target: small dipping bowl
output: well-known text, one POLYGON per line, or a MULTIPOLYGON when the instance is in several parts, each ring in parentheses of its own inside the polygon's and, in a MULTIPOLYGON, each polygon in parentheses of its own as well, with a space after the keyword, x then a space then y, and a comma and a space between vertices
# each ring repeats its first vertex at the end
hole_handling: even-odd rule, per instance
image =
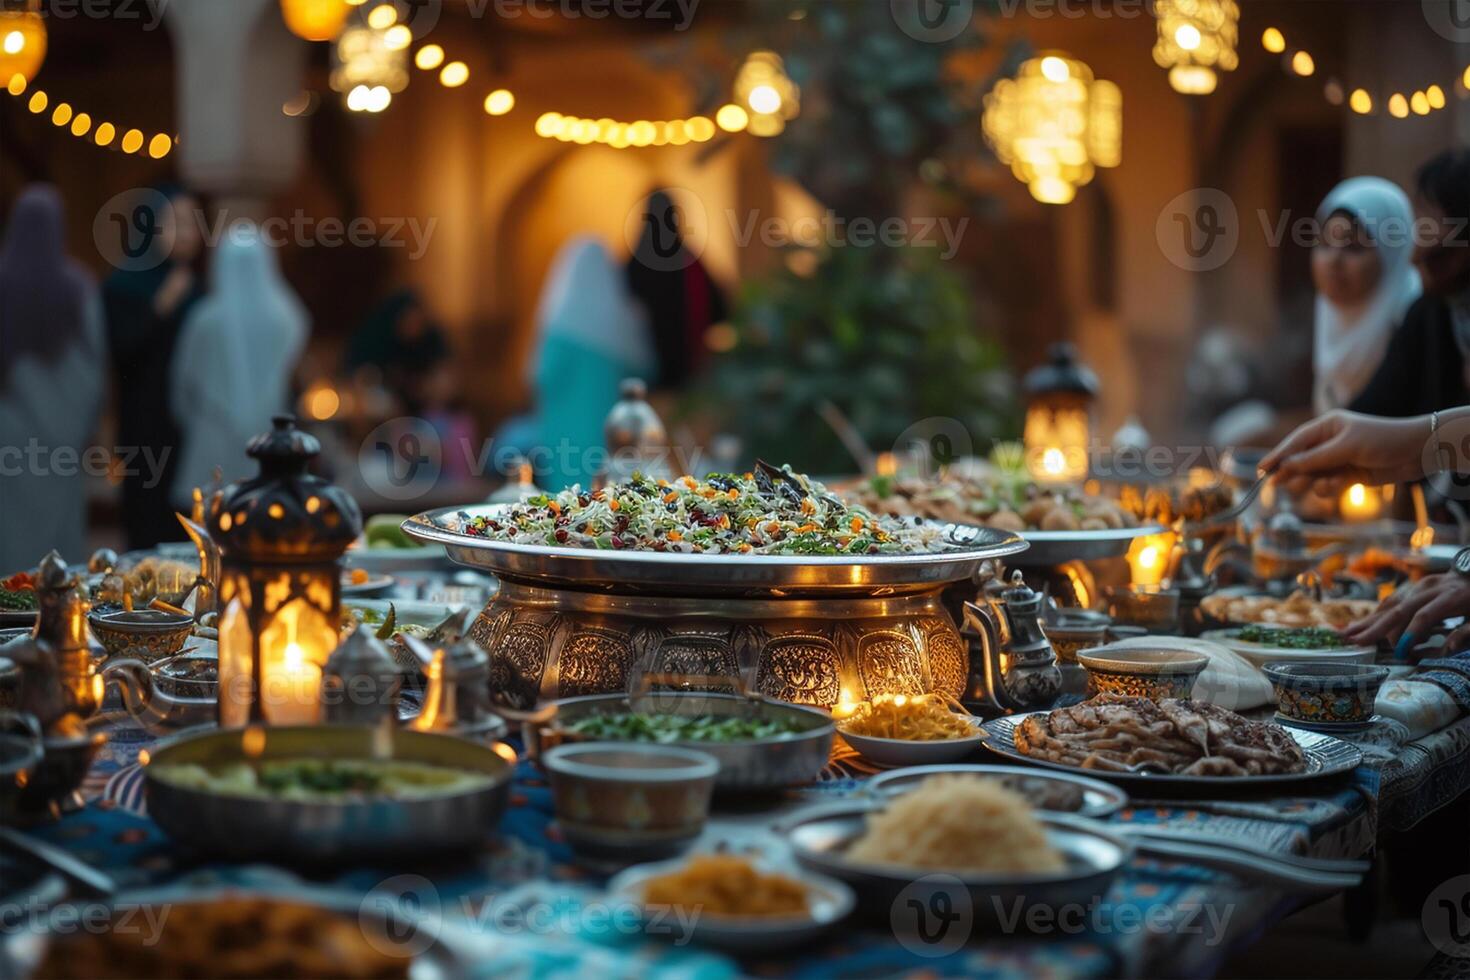
POLYGON ((188 654, 171 657, 154 663, 149 669, 158 690, 172 697, 210 699, 216 699, 218 691, 218 657, 202 654, 188 654))
POLYGON ((1105 593, 1108 604, 1107 611, 1113 622, 1118 625, 1143 627, 1151 633, 1172 633, 1177 629, 1179 621, 1180 594, 1178 589, 1153 586, 1135 586, 1107 589, 1105 593))
POLYGON ((1279 715, 1283 720, 1311 725, 1345 725, 1365 723, 1372 718, 1378 690, 1389 675, 1389 668, 1382 666, 1351 663, 1317 662, 1308 663, 1272 662, 1262 669, 1275 688, 1279 715))
POLYGON ((1059 663, 1076 664, 1079 651, 1105 644, 1111 620, 1104 614, 1086 610, 1063 610, 1055 614, 1055 619, 1044 624, 1044 632, 1051 644, 1059 663))
POLYGON ((1088 672, 1088 697, 1104 693, 1155 699, 1172 698, 1189 698, 1196 681, 1210 661, 1207 655, 1178 650, 1139 648, 1117 648, 1101 647, 1079 653, 1078 660, 1088 672))
POLYGON ((559 745, 542 754, 542 764, 550 776, 555 812, 569 845, 586 857, 625 864, 675 855, 700 834, 707 819, 719 762, 706 752, 666 745, 613 742, 586 742, 559 745))
POLYGON ((182 649, 194 625, 192 616, 153 609, 94 611, 88 615, 88 621, 93 633, 110 656, 129 655, 150 663, 175 655, 182 649))

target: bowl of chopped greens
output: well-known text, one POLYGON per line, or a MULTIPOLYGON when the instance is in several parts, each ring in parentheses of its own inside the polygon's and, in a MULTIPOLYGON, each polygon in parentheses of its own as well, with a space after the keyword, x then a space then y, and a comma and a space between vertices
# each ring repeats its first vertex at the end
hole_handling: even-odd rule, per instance
POLYGON ((444 545, 451 559, 514 579, 608 589, 611 582, 625 587, 673 589, 673 594, 798 589, 822 592, 867 592, 876 586, 914 590, 971 578, 987 560, 1022 552, 1027 542, 1008 531, 875 513, 836 497, 823 484, 791 470, 759 463, 753 472, 662 480, 643 476, 596 490, 574 488, 517 502, 442 509, 405 520, 402 531, 421 542, 444 545))
POLYGON ((639 742, 693 748, 713 755, 721 763, 715 786, 719 791, 769 789, 812 782, 824 767, 831 752, 835 726, 829 713, 816 708, 722 693, 667 691, 641 695, 633 705, 625 695, 593 695, 557 700, 555 716, 527 737, 533 756, 555 745, 573 742, 639 742))
POLYGON ((1374 660, 1375 650, 1373 646, 1354 646, 1346 643, 1336 631, 1322 627, 1285 627, 1266 624, 1248 624, 1243 626, 1203 632, 1202 638, 1219 642, 1243 656, 1258 668, 1275 661, 1289 660, 1301 662, 1316 661, 1348 663, 1366 663, 1374 660))

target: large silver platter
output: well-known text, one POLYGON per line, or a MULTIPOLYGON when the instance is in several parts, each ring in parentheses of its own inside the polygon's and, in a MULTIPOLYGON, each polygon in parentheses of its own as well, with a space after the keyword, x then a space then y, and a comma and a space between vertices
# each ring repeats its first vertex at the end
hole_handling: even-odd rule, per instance
POLYGON ((1136 527, 1079 531, 1053 531, 1027 530, 1018 533, 1030 545, 1023 557, 1013 563, 1030 567, 1049 567, 1076 560, 1087 561, 1121 556, 1125 555, 1134 539, 1167 531, 1163 525, 1145 525, 1136 527))
POLYGON ((1082 768, 1037 758, 1021 752, 1015 745, 1014 737, 1017 726, 1032 714, 1045 714, 1040 711, 991 719, 982 726, 989 736, 982 744, 989 750, 1013 760, 1052 769, 1079 774, 1132 788, 1133 792, 1183 790, 1202 795, 1203 789, 1221 795, 1240 790, 1294 783, 1340 775, 1357 767, 1363 760, 1362 752, 1352 744, 1332 736, 1286 726, 1282 727, 1301 747, 1306 758, 1306 770, 1300 773, 1228 777, 1166 774, 1149 772, 1141 773, 1082 768))
POLYGON ((418 515, 402 523, 403 531, 419 541, 443 545, 451 560, 505 577, 607 591, 657 591, 676 594, 747 593, 775 590, 807 592, 859 591, 872 596, 876 587, 893 593, 925 590, 972 578, 986 561, 1026 551, 1027 541, 1009 532, 950 523, 940 525, 945 540, 953 545, 953 550, 932 553, 832 556, 682 554, 633 550, 617 551, 507 543, 471 536, 452 529, 466 516, 503 517, 513 504, 490 504, 459 508, 445 508, 418 515))

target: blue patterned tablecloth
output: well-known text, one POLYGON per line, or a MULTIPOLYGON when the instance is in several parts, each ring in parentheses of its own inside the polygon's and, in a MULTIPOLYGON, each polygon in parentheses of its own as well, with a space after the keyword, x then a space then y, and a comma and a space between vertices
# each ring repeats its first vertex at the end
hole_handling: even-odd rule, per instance
MULTIPOLYGON (((427 890, 448 916, 486 944, 475 954, 485 977, 516 969, 540 976, 573 975, 718 977, 732 975, 827 977, 885 976, 912 971, 992 977, 1095 977, 1125 975, 1209 975, 1232 947, 1248 940, 1297 904, 1290 899, 1200 868, 1136 859, 1101 903, 1031 936, 972 936, 968 942, 901 940, 883 927, 849 924, 820 944, 778 956, 735 959, 588 923, 605 906, 604 879, 576 864, 553 818, 549 788, 534 764, 520 763, 501 833, 481 851, 446 865, 425 865, 409 856, 402 867, 359 868, 306 882, 279 868, 217 865, 182 855, 147 817, 136 754, 151 738, 121 723, 85 785, 88 806, 34 832, 112 874, 125 889, 184 882, 195 887, 288 881, 365 896, 387 889, 427 890), (527 910, 537 910, 548 924, 536 929, 527 910)), ((1344 778, 1304 786, 1302 795, 1201 802, 1144 801, 1114 818, 1121 821, 1160 823, 1251 841, 1260 849, 1352 857, 1371 852, 1376 836, 1380 779, 1378 769, 1365 765, 1344 778)), ((802 805, 858 793, 871 769, 849 753, 839 752, 815 786, 787 793, 759 809, 717 811, 698 847, 755 848, 772 855, 771 823, 802 805)))

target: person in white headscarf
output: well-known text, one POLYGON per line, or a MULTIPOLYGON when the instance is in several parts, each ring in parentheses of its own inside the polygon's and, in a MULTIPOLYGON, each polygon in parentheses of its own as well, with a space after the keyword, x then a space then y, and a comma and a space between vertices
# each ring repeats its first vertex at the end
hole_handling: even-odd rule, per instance
POLYGON ((631 376, 648 378, 657 366, 647 325, 628 291, 622 269, 615 264, 602 242, 591 236, 578 236, 566 242, 555 258, 544 286, 537 314, 538 339, 526 374, 536 396, 532 459, 539 469, 538 484, 556 491, 577 482, 587 486, 595 474, 602 442, 605 416, 618 399, 620 381, 631 376))
POLYGON ((1397 327, 1421 291, 1419 276, 1412 263, 1414 208, 1408 196, 1394 182, 1366 175, 1341 182, 1326 196, 1316 213, 1321 235, 1312 255, 1312 277, 1318 293, 1315 306, 1313 408, 1319 413, 1349 405, 1371 380, 1397 327))
POLYGON ((209 485, 218 466, 226 482, 253 476, 257 469, 244 453, 251 437, 270 429, 272 417, 289 409, 292 376, 309 331, 309 315, 280 273, 275 252, 252 223, 239 222, 231 226, 213 254, 209 291, 194 307, 182 327, 171 371, 170 408, 184 435, 182 456, 171 492, 175 505, 187 513, 194 488, 209 485))
POLYGON ((87 444, 96 427, 103 392, 104 336, 101 302, 96 282, 64 252, 64 217, 62 200, 53 185, 30 186, 17 197, 0 246, 0 579, 16 571, 32 569, 54 547, 70 562, 85 561, 87 468, 99 464, 87 444))

